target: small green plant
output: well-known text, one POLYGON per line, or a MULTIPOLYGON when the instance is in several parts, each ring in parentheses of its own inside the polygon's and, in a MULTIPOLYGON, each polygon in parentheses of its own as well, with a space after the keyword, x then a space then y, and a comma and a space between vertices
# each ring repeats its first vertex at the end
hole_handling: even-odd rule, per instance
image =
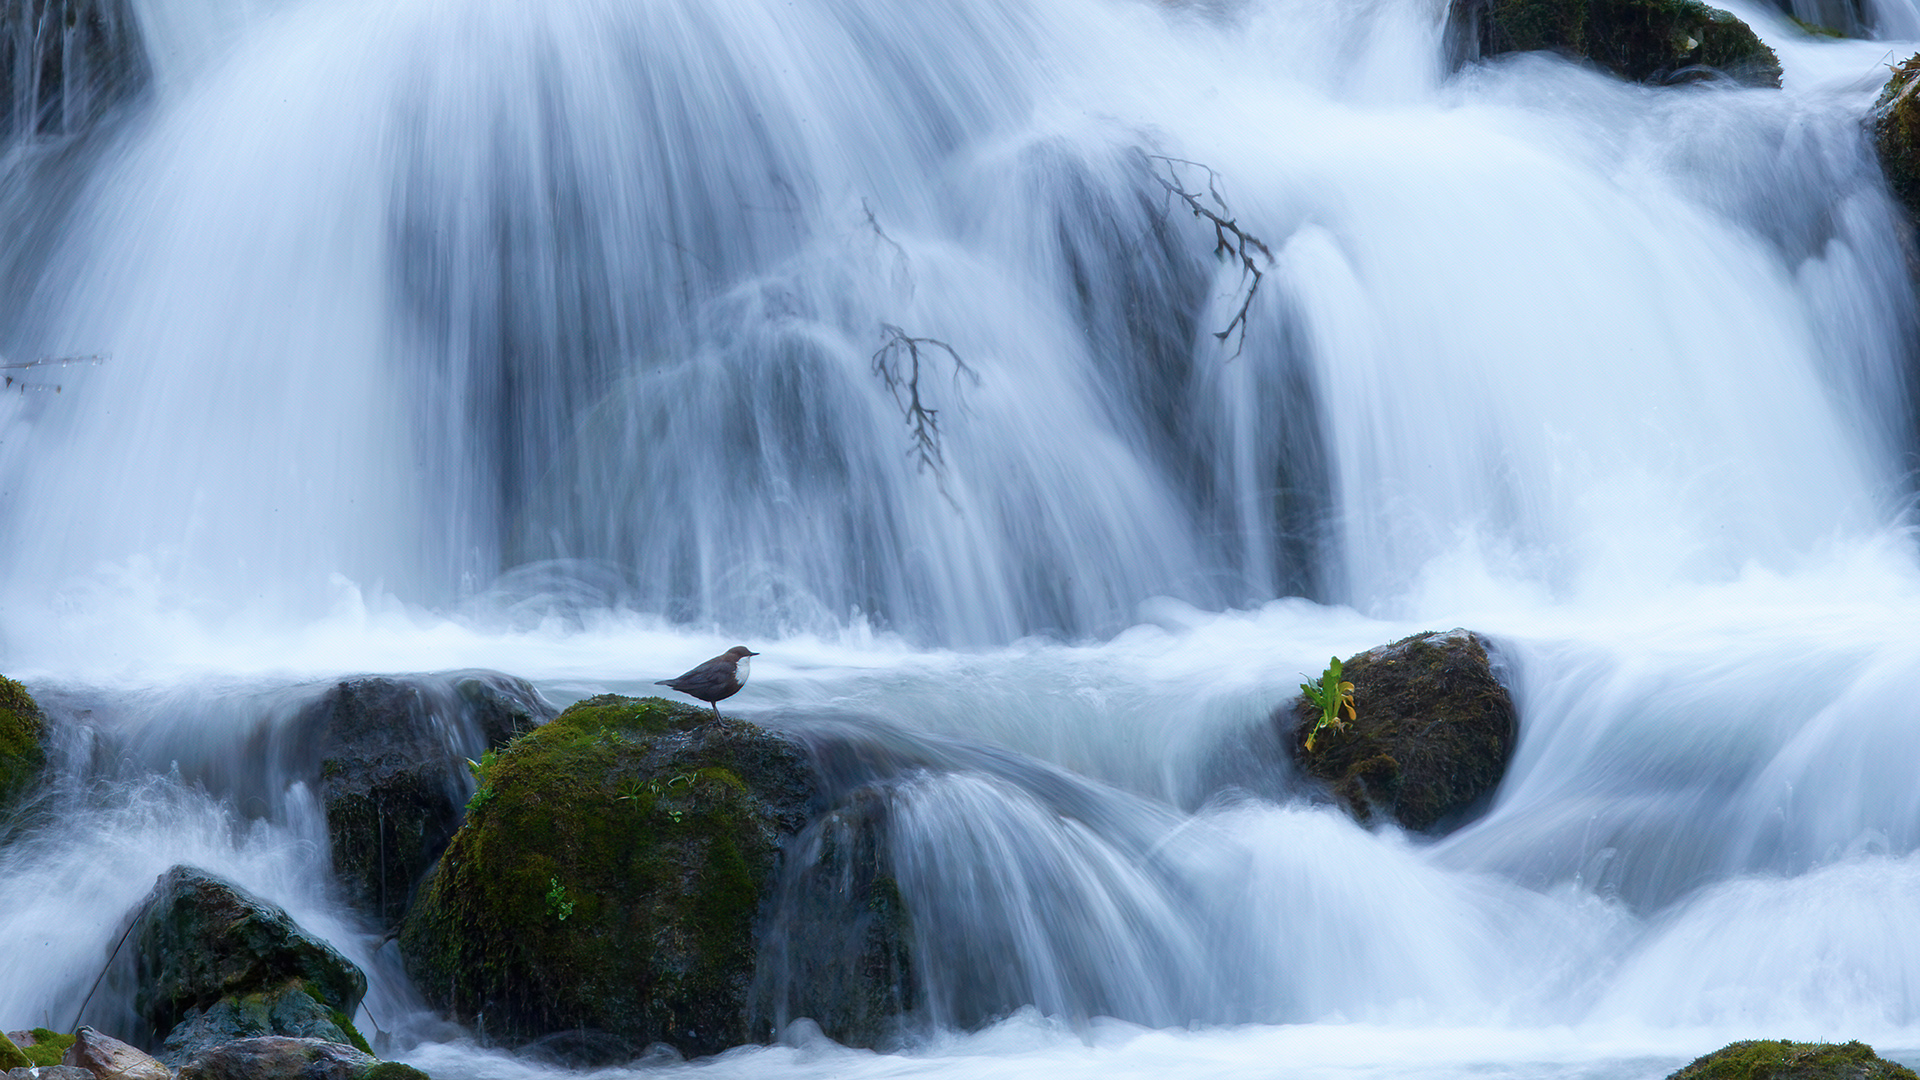
POLYGON ((490 783, 490 772, 497 761, 497 753, 491 749, 484 752, 482 757, 478 762, 468 758, 467 764, 477 786, 466 807, 467 816, 471 816, 493 798, 494 791, 490 783))
POLYGON ((1320 716, 1304 743, 1306 751, 1311 752, 1314 748, 1315 739, 1321 730, 1331 727, 1342 731, 1346 726, 1339 716, 1343 709, 1349 719, 1358 719, 1354 703, 1352 682, 1341 681, 1342 665, 1338 657, 1333 657, 1317 685, 1310 680, 1300 684, 1302 693, 1309 703, 1320 710, 1320 716))
POLYGON ((545 897, 548 910, 559 921, 563 922, 574 912, 574 903, 569 899, 564 885, 556 877, 550 877, 550 887, 545 897))

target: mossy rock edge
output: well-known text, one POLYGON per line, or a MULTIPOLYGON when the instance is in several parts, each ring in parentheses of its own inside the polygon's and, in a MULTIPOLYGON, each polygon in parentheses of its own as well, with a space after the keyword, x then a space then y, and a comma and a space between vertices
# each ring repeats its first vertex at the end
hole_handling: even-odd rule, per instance
POLYGON ((1470 37, 1473 52, 1484 58, 1510 52, 1550 50, 1577 60, 1585 60, 1629 80, 1657 84, 1694 81, 1720 73, 1746 86, 1779 88, 1783 74, 1777 55, 1740 18, 1696 0, 1454 0, 1451 16, 1458 32, 1470 37))
POLYGON ((401 950, 415 983, 429 999, 492 1039, 516 1046, 559 1033, 601 1032, 634 1052, 663 1041, 688 1054, 708 1054, 749 1041, 749 998, 756 957, 755 924, 779 877, 783 844, 805 824, 817 794, 800 748, 756 726, 662 699, 605 695, 576 704, 541 728, 515 739, 488 765, 467 815, 402 926, 401 950))
POLYGON ((47 760, 45 745, 47 726, 43 712, 21 683, 0 676, 0 817, 4 817, 31 793, 43 776, 47 760))
POLYGON ((1303 773, 1325 784, 1330 795, 1364 825, 1383 815, 1412 831, 1443 832, 1469 818, 1489 802, 1509 762, 1519 732, 1511 696, 1495 675, 1485 638, 1459 629, 1446 633, 1423 633, 1358 655, 1343 663, 1343 678, 1352 683, 1358 718, 1320 732, 1310 753, 1304 744, 1320 713, 1298 696, 1276 715, 1294 762, 1303 773))
POLYGON ((1912 216, 1920 219, 1920 53, 1893 67, 1893 73, 1879 97, 1872 115, 1873 132, 1878 156, 1892 192, 1912 216))
POLYGON ((1668 1080, 1920 1080, 1912 1070, 1879 1057, 1871 1047, 1854 1040, 1843 1044, 1793 1042, 1781 1040, 1739 1041, 1702 1057, 1670 1075, 1668 1080))

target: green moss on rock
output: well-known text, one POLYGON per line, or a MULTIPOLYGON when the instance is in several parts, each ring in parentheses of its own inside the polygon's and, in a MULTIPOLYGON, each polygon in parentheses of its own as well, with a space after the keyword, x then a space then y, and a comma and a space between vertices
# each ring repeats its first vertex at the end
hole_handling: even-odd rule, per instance
POLYGON ((1893 74, 1880 95, 1873 114, 1876 147, 1885 175, 1894 194, 1913 216, 1920 219, 1920 55, 1915 55, 1892 69, 1893 74))
POLYGON ((19 1047, 34 1067, 49 1067, 61 1064, 66 1051, 76 1042, 76 1035, 59 1033, 45 1028, 33 1028, 30 1032, 34 1043, 19 1047))
POLYGON ((486 777, 492 796, 476 807, 449 846, 402 927, 401 950, 418 987, 465 1022, 483 1018, 488 1036, 514 1043, 581 1029, 608 1032, 638 1049, 658 1040, 699 1055, 746 1042, 748 993, 755 962, 754 918, 776 879, 782 842, 801 827, 814 794, 810 774, 797 747, 752 725, 656 698, 635 699, 606 695, 577 704, 543 727, 516 739, 498 754, 486 777))
POLYGON ((1920 1080, 1912 1070, 1880 1058, 1871 1047, 1856 1041, 1841 1044, 1805 1043, 1777 1040, 1739 1041, 1698 1059, 1670 1076, 1667 1080, 1920 1080))
POLYGON ((1445 634, 1423 633, 1361 654, 1343 663, 1344 677, 1353 683, 1358 718, 1319 733, 1312 753, 1304 745, 1320 713, 1298 696, 1277 715, 1294 761, 1304 773, 1325 783, 1333 796, 1363 825, 1381 814, 1414 831, 1438 831, 1457 823, 1484 805, 1502 778, 1518 733, 1511 697, 1494 675, 1484 639, 1460 629, 1445 634))
POLYGON ((5 1033, 0 1033, 0 1073, 16 1068, 30 1067, 33 1063, 21 1049, 5 1033))
POLYGON ((44 714, 21 683, 0 676, 0 815, 4 815, 31 792, 41 779, 46 763, 45 741, 46 725, 44 714))
POLYGON ((1549 50, 1592 63, 1633 81, 1656 83, 1685 81, 1717 71, 1750 86, 1779 87, 1782 73, 1777 56, 1740 18, 1695 0, 1455 0, 1455 17, 1473 25, 1480 55, 1491 56, 1509 52, 1549 50))

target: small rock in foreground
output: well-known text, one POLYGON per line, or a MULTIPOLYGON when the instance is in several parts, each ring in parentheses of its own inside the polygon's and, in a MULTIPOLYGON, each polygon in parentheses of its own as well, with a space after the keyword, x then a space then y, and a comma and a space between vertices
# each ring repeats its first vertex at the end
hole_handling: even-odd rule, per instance
POLYGON ((351 1047, 322 1040, 275 1036, 245 1039, 211 1048, 180 1069, 177 1080, 427 1080, 426 1074, 398 1062, 383 1062, 351 1047))
POLYGON ((167 1067, 152 1057, 127 1043, 83 1025, 75 1034, 75 1042, 63 1055, 62 1064, 86 1069, 98 1080, 172 1080, 172 1074, 167 1067))

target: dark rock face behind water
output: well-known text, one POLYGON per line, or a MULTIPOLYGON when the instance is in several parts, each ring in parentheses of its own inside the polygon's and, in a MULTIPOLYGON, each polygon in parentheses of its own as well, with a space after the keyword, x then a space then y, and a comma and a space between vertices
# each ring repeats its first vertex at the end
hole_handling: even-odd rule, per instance
POLYGON ((1879 1057, 1871 1047, 1856 1041, 1843 1044, 1803 1043, 1777 1040, 1739 1041, 1698 1059, 1670 1076, 1667 1080, 1920 1080, 1912 1070, 1879 1057))
MULTIPOLYGON (((270 1023, 277 1013, 305 1022, 315 1010, 292 1011, 274 1004, 289 992, 310 999, 344 1031, 367 989, 364 974, 329 945, 307 934, 281 908, 249 894, 229 882, 192 867, 177 866, 162 875, 140 911, 130 935, 136 969, 135 1007, 158 1038, 221 1008, 245 1012, 259 1002, 270 1023)), ((174 1054, 192 1053, 176 1040, 174 1054)))
POLYGON ((790 848, 792 859, 783 880, 777 906, 782 918, 763 942, 757 1012, 779 1026, 796 1017, 812 1018, 837 1041, 847 1045, 888 1048, 900 1041, 903 1021, 919 1003, 911 946, 911 923, 887 854, 888 807, 883 796, 867 788, 809 824, 790 848))
POLYGON ((1890 187, 1910 215, 1920 218, 1920 55, 1915 55, 1896 67, 1876 103, 1872 121, 1876 148, 1890 187))
POLYGON ((1517 721, 1510 694, 1496 677, 1484 638, 1461 629, 1442 634, 1425 633, 1368 651, 1345 661, 1343 677, 1352 683, 1358 717, 1340 728, 1320 731, 1314 752, 1305 751, 1305 741, 1320 713, 1297 696, 1275 716, 1297 768, 1325 784, 1330 794, 1364 825, 1384 816, 1413 831, 1444 832, 1483 808, 1503 776, 1517 737, 1517 721))
POLYGON ((85 133, 114 107, 144 93, 152 75, 135 16, 128 0, 0 0, 0 149, 16 137, 55 136, 85 133))
POLYGON ((657 698, 635 699, 607 695, 578 703, 546 725, 512 742, 486 770, 468 814, 402 927, 401 950, 415 983, 429 999, 498 1040, 521 1045, 552 1036, 577 1040, 580 1058, 626 1061, 652 1042, 665 1042, 689 1054, 709 1054, 750 1040, 750 993, 756 960, 755 921, 779 880, 783 847, 815 810, 816 787, 799 748, 756 726, 657 698))
POLYGON ((1720 73, 1748 86, 1779 88, 1782 72, 1777 56, 1745 23, 1729 13, 1694 0, 1454 0, 1451 31, 1470 58, 1489 57, 1511 52, 1549 50, 1594 64, 1627 79, 1655 84, 1688 81, 1720 73))
POLYGON ((528 682, 493 672, 462 672, 443 675, 365 678, 340 682, 302 713, 301 729, 320 746, 320 793, 327 819, 334 869, 351 901, 385 927, 398 926, 422 877, 455 833, 471 786, 468 761, 549 719, 554 713, 528 682))

